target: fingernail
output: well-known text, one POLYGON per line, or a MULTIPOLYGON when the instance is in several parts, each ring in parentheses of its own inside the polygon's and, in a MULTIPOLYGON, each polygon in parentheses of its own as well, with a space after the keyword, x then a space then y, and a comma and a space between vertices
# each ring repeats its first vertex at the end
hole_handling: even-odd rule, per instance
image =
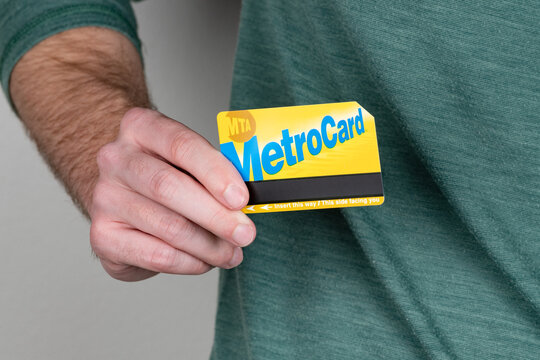
POLYGON ((254 234, 253 227, 249 225, 245 224, 239 224, 235 229, 233 232, 232 237, 234 242, 239 246, 245 246, 252 242, 254 237, 254 234))
POLYGON ((243 260, 243 253, 241 249, 241 248, 236 247, 234 250, 234 252, 232 257, 228 264, 229 267, 232 268, 238 266, 243 260))
POLYGON ((240 207, 244 205, 245 199, 245 193, 238 185, 232 184, 228 186, 223 195, 230 207, 235 209, 240 207))

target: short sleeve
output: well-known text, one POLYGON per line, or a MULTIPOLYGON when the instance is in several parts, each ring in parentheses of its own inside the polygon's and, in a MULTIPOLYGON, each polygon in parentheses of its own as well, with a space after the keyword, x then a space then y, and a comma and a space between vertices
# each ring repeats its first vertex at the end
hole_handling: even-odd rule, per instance
POLYGON ((140 53, 140 41, 138 37, 136 20, 129 0, 50 0, 46 1, 24 0, 0 0, 0 81, 5 94, 10 102, 9 83, 11 73, 18 60, 35 45, 46 38, 63 31, 73 28, 87 26, 97 26, 104 27, 119 31, 130 39, 140 53))

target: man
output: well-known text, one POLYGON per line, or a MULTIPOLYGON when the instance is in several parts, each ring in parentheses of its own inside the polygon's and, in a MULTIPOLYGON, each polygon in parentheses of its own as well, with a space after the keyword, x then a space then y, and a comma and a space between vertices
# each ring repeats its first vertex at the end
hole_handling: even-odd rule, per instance
POLYGON ((227 359, 488 358, 536 359, 540 354, 540 242, 540 144, 538 112, 539 6, 533 2, 510 6, 485 1, 463 4, 458 2, 409 4, 354 1, 244 1, 243 5, 231 103, 232 109, 242 109, 355 100, 376 117, 386 201, 382 207, 260 215, 253 222, 239 211, 248 200, 247 190, 236 170, 200 136, 179 123, 151 110, 146 90, 134 17, 128 1, 92 0, 33 2, 2 2, 0 71, 4 90, 57 176, 92 220, 90 241, 105 270, 113 277, 128 281, 142 280, 158 273, 201 274, 216 265, 222 269, 213 359, 227 359))

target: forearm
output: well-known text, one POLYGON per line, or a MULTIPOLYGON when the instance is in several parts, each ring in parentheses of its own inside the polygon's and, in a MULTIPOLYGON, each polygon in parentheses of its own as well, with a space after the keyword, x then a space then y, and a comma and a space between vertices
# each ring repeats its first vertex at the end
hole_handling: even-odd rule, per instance
POLYGON ((12 74, 11 93, 15 107, 46 160, 83 211, 91 218, 90 243, 106 271, 115 278, 128 281, 142 280, 161 272, 176 274, 201 274, 216 266, 232 268, 243 260, 242 248, 254 240, 256 232, 254 223, 239 210, 247 204, 249 194, 246 186, 232 164, 205 139, 184 125, 157 112, 140 108, 149 106, 140 57, 128 38, 114 31, 95 28, 80 28, 54 36, 36 46, 19 61, 12 74))
POLYGON ((135 106, 150 107, 140 56, 131 42, 118 32, 102 28, 85 27, 66 31, 45 40, 28 52, 15 66, 10 83, 10 91, 14 104, 21 119, 44 158, 83 212, 87 215, 91 206, 92 192, 98 177, 96 155, 99 149, 116 138, 122 117, 127 110, 135 106))

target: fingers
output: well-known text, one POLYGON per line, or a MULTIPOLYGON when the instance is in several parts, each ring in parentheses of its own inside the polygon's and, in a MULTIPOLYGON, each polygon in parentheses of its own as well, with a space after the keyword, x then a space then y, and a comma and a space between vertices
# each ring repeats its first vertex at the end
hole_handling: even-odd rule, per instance
POLYGON ((166 117, 157 112, 145 109, 133 109, 126 114, 122 123, 123 133, 130 137, 140 146, 160 156, 176 166, 185 170, 192 175, 220 202, 231 209, 240 209, 247 204, 249 194, 244 182, 232 164, 204 138, 184 125, 166 117))
POLYGON ((99 259, 103 267, 110 276, 116 279, 128 282, 132 282, 137 281, 144 280, 159 274, 156 272, 134 266, 130 265, 114 263, 105 259, 99 259))
POLYGON ((130 270, 126 265, 148 270, 143 275, 152 275, 148 271, 157 273, 182 274, 201 274, 210 270, 212 266, 193 256, 175 248, 155 237, 137 230, 120 226, 104 226, 107 232, 100 232, 99 227, 93 227, 92 245, 94 250, 100 259, 105 259, 106 270, 114 277, 124 280, 125 277, 138 277, 142 273, 136 274, 131 271, 121 271, 130 270))
POLYGON ((243 254, 241 247, 250 244, 255 238, 255 224, 239 210, 248 202, 247 188, 233 165, 203 138, 183 125, 154 111, 135 109, 126 114, 122 122, 118 139, 100 149, 97 159, 100 176, 94 190, 92 205, 89 209, 92 220, 90 239, 92 247, 100 259, 106 271, 115 278, 127 281, 141 280, 162 272, 174 274, 201 274, 216 266, 228 269, 242 263, 243 254))
MULTIPOLYGON (((239 211, 233 211, 225 207, 219 202, 200 184, 189 176, 179 171, 168 164, 142 152, 132 152, 128 154, 124 152, 113 156, 118 157, 108 173, 116 180, 133 190, 181 215, 220 238, 228 241, 237 246, 245 246, 251 243, 255 237, 255 227, 253 223, 246 215, 239 211)), ((137 226, 141 226, 145 221, 137 222, 137 226)), ((177 223, 178 227, 183 226, 177 223)))
POLYGON ((119 199, 117 193, 110 193, 107 213, 114 214, 121 220, 142 231, 152 235, 164 241, 176 249, 183 251, 199 259, 208 264, 228 269, 239 265, 243 258, 241 249, 207 231, 196 224, 163 206, 145 197, 127 190, 119 199))

